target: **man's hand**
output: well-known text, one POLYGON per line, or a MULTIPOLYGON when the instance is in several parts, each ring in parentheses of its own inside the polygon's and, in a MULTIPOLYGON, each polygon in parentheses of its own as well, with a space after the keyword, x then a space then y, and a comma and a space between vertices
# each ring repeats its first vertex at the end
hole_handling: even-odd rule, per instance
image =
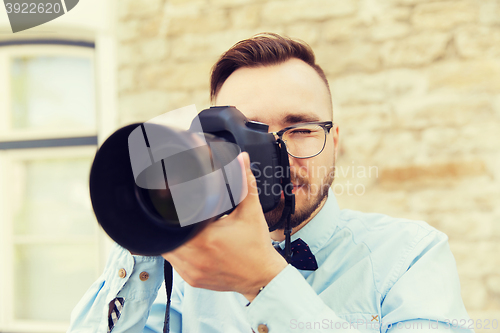
POLYGON ((249 301, 253 300, 258 293, 260 288, 266 285, 287 266, 287 262, 272 246, 267 224, 259 200, 255 178, 250 169, 249 155, 245 152, 239 155, 238 159, 244 170, 244 175, 247 181, 248 195, 230 215, 209 224, 190 240, 180 247, 162 255, 188 284, 194 287, 220 291, 235 291, 244 295, 249 301))

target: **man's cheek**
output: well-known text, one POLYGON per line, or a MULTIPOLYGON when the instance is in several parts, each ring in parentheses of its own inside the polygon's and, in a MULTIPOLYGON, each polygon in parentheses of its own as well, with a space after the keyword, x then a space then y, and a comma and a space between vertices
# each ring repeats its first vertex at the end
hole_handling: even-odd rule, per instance
POLYGON ((292 176, 294 176, 297 178, 305 178, 307 179, 309 177, 307 165, 301 165, 297 167, 295 167, 292 171, 292 176))

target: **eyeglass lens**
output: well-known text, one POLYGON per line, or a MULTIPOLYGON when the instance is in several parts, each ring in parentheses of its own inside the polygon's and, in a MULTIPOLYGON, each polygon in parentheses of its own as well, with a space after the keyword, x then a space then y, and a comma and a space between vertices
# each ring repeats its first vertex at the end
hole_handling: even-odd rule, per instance
POLYGON ((320 126, 315 124, 306 124, 299 127, 290 129, 288 131, 284 132, 282 137, 286 144, 287 148, 289 154, 295 157, 305 158, 314 156, 320 153, 324 147, 326 136, 324 129, 320 126))

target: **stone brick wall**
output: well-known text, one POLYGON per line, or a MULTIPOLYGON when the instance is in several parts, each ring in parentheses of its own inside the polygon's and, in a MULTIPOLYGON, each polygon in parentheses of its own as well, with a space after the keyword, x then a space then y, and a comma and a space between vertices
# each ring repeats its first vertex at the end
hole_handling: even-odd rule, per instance
POLYGON ((450 246, 456 258, 462 285, 462 295, 470 315, 477 319, 500 319, 500 29, 500 0, 494 0, 224 0, 120 0, 118 19, 119 106, 120 124, 146 120, 166 111, 195 103, 199 110, 208 106, 208 76, 211 67, 221 53, 239 40, 264 31, 282 33, 305 40, 312 46, 330 81, 335 108, 335 121, 340 124, 341 142, 335 189, 341 207, 424 220, 449 235, 450 246))

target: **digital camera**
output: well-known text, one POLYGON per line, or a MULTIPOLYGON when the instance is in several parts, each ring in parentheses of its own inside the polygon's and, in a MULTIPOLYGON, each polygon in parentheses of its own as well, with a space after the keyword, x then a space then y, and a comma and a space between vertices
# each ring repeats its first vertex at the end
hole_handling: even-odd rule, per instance
POLYGON ((289 170, 288 154, 283 153, 283 146, 268 130, 268 125, 249 120, 233 106, 217 106, 202 111, 192 122, 189 131, 178 130, 173 126, 165 126, 149 123, 127 125, 114 132, 100 147, 93 162, 90 174, 90 195, 94 211, 98 221, 108 235, 119 244, 133 253, 144 255, 158 255, 172 250, 181 245, 198 232, 203 225, 231 212, 244 198, 247 194, 243 168, 236 158, 241 151, 248 152, 263 212, 267 212, 275 208, 280 201, 285 183, 289 178, 283 170, 289 170))

